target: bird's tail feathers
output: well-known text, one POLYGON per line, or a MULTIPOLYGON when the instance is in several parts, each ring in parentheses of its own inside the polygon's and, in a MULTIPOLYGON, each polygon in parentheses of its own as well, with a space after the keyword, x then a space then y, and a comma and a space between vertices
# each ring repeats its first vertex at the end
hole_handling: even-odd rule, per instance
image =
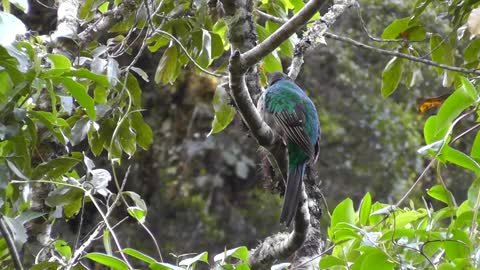
POLYGON ((301 164, 289 171, 287 182, 287 186, 285 191, 284 200, 280 221, 280 223, 285 223, 288 228, 292 221, 295 216, 298 206, 300 198, 301 188, 303 177, 305 170, 305 164, 301 164))

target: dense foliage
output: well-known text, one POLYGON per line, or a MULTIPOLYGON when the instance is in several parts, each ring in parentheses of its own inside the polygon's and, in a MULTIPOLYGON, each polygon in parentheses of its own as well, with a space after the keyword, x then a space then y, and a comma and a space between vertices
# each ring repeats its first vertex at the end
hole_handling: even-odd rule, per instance
MULTIPOLYGON (((237 179, 246 179, 255 174, 255 150, 242 152, 244 131, 235 133, 228 128, 236 117, 236 111, 221 80, 213 79, 226 74, 231 43, 227 29, 228 19, 210 10, 209 1, 117 1, 81 0, 78 16, 82 31, 76 33, 27 29, 33 23, 27 19, 33 4, 25 1, 3 1, 0 13, 0 228, 4 237, 0 241, 1 266, 6 269, 18 268, 14 257, 19 255, 25 266, 34 269, 86 269, 94 262, 115 269, 143 268, 158 269, 193 269, 198 263, 217 264, 228 269, 248 269, 248 249, 244 247, 229 249, 210 258, 208 252, 178 256, 174 262, 162 257, 162 238, 152 233, 146 224, 152 212, 141 191, 134 192, 124 185, 132 172, 126 168, 138 156, 139 148, 148 150, 154 142, 154 132, 144 119, 149 113, 142 104, 152 81, 159 85, 201 83, 194 98, 195 108, 185 116, 189 121, 168 124, 157 137, 181 129, 190 140, 189 146, 177 151, 204 153, 215 148, 211 144, 238 139, 237 149, 221 154, 237 179), (142 252, 140 247, 126 243, 116 229, 125 215, 134 220, 135 229, 147 233, 156 251, 142 252), (206 99, 213 104, 214 115, 210 130, 196 137, 190 131, 196 116, 206 99), (116 13, 122 13, 123 19, 96 38, 90 38, 89 26, 116 13), (80 222, 79 229, 75 236, 50 235, 51 225, 70 220, 80 222), (86 208, 101 215, 99 223, 82 232, 86 208), (154 56, 153 73, 143 58, 145 54, 154 56), (102 246, 91 247, 98 237, 103 239, 102 246), (228 132, 221 142, 211 138, 228 132)), ((477 82, 480 53, 480 12, 478 1, 459 1, 439 2, 419 0, 401 4, 394 19, 385 27, 361 23, 355 26, 363 42, 377 42, 378 48, 372 48, 367 58, 376 59, 383 53, 378 47, 391 52, 381 75, 344 64, 347 57, 362 61, 357 49, 343 53, 339 46, 348 47, 348 43, 336 42, 335 61, 322 61, 327 66, 336 61, 348 72, 357 74, 338 79, 344 86, 353 88, 358 95, 352 108, 373 106, 364 110, 381 110, 379 115, 363 117, 365 126, 389 136, 376 136, 381 141, 378 174, 360 157, 340 157, 341 161, 353 160, 353 166, 367 178, 380 178, 377 198, 386 199, 390 203, 374 202, 370 193, 361 191, 363 198, 355 209, 353 199, 344 199, 329 213, 325 208, 326 228, 325 250, 317 260, 321 269, 478 269, 480 265, 480 238, 478 234, 480 199, 480 136, 477 131, 480 90, 477 82), (401 106, 411 107, 414 99, 424 97, 423 105, 436 104, 438 111, 423 119, 423 144, 417 134, 421 120, 401 106), (432 168, 436 169, 431 178, 436 183, 416 197, 408 197, 432 168), (367 38, 363 28, 383 32, 380 38, 367 38), (424 99, 445 94, 430 90, 440 88, 452 91, 448 97, 424 99), (383 98, 375 99, 362 93, 364 86, 383 98), (457 186, 469 187, 464 195, 457 186)), ((192 164, 189 171, 178 168, 188 167, 192 155, 174 157, 172 147, 160 162, 166 179, 159 193, 163 203, 178 193, 188 194, 169 207, 191 207, 211 238, 232 239, 235 235, 222 235, 217 219, 206 214, 207 200, 196 192, 196 184, 182 185, 176 180, 198 172, 197 182, 210 183, 219 175, 192 164)), ((264 85, 267 72, 282 71, 290 61, 303 28, 261 61, 259 71, 264 85)), ((329 142, 348 148, 356 135, 346 134, 340 126, 349 120, 340 114, 329 114, 327 105, 318 112, 329 142)), ((256 9, 285 20, 304 6, 303 1, 264 1, 258 3, 256 9)), ((257 38, 262 41, 279 28, 280 24, 255 13, 257 38)), ((341 186, 334 177, 349 178, 335 174, 336 169, 353 168, 349 162, 328 165, 329 155, 322 146, 322 156, 330 170, 328 186, 341 186)), ((271 200, 257 190, 245 207, 269 211, 271 200)), ((315 71, 307 63, 305 81, 316 90, 315 71)), ((333 94, 309 91, 318 103, 331 101, 333 94)), ((373 3, 388 10, 394 3, 367 1, 359 9, 365 13, 373 3)), ((358 147, 361 152, 378 145, 367 137, 358 147)), ((251 219, 261 219, 268 214, 261 213, 251 219)), ((269 216, 276 223, 276 215, 272 211, 269 216)))

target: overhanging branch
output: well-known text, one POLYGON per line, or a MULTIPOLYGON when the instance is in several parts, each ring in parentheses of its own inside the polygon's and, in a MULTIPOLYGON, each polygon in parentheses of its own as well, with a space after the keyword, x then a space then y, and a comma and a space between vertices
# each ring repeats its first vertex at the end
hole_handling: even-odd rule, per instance
POLYGON ((321 0, 311 0, 296 14, 272 34, 262 42, 253 48, 246 52, 242 54, 242 63, 247 67, 252 65, 256 63, 266 56, 278 47, 282 43, 286 40, 302 26, 309 21, 312 16, 318 11, 322 2, 321 0))

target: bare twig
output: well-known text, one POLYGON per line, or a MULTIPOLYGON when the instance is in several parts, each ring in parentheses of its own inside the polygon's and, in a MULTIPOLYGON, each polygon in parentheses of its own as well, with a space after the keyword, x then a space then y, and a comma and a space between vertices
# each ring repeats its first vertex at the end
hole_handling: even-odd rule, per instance
POLYGON ((480 75, 480 71, 477 69, 468 69, 437 63, 433 61, 410 55, 398 52, 392 51, 387 50, 371 46, 360 42, 347 37, 340 36, 329 32, 326 32, 324 35, 325 37, 344 42, 348 43, 360 48, 371 50, 375 51, 381 54, 386 55, 407 59, 411 61, 418 62, 431 66, 433 66, 448 70, 454 71, 467 74, 473 74, 480 75))
POLYGON ((357 15, 358 15, 363 30, 368 37, 369 38, 374 41, 379 42, 398 43, 402 43, 421 42, 425 42, 425 40, 414 41, 406 39, 384 39, 375 37, 370 34, 367 27, 362 15, 361 12, 360 6, 358 2, 356 2, 357 15))
POLYGON ((5 240, 11 257, 16 270, 22 270, 24 269, 21 261, 20 256, 15 245, 13 237, 7 225, 4 220, 4 218, 2 214, 0 214, 0 232, 5 240))

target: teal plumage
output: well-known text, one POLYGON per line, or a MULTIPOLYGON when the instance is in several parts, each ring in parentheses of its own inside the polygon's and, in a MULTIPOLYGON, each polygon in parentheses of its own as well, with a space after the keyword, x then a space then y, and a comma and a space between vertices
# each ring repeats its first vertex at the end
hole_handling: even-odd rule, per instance
POLYGON ((276 133, 280 135, 288 150, 288 171, 286 189, 280 222, 289 226, 296 212, 300 197, 301 185, 305 171, 306 163, 315 161, 318 155, 319 150, 318 146, 320 135, 320 126, 316 109, 313 103, 299 86, 294 83, 288 76, 282 73, 273 73, 270 77, 269 86, 258 101, 257 106, 263 118, 276 133))

